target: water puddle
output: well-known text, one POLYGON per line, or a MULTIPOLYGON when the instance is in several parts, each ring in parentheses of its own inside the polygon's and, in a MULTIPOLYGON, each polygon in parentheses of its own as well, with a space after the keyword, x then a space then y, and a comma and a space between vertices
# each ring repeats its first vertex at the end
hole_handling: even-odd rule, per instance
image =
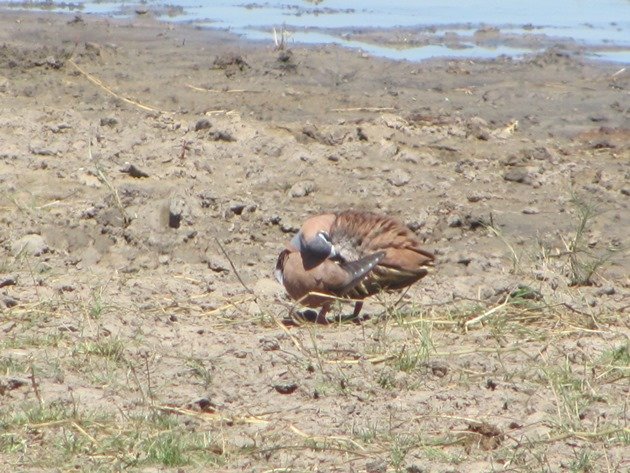
POLYGON ((519 57, 553 48, 564 50, 570 54, 583 54, 596 59, 626 63, 630 63, 630 0, 531 0, 524 2, 511 2, 503 0, 402 0, 395 2, 389 0, 287 0, 273 1, 211 0, 175 0, 164 2, 149 0, 138 2, 95 0, 68 2, 55 0, 35 1, 8 0, 0 3, 0 8, 45 9, 59 11, 78 11, 82 14, 97 14, 123 18, 141 15, 153 15, 164 21, 184 22, 203 27, 228 30, 251 40, 272 42, 274 27, 278 38, 283 37, 287 43, 327 44, 332 43, 361 50, 370 55, 416 61, 437 57, 495 58, 500 56, 519 57))

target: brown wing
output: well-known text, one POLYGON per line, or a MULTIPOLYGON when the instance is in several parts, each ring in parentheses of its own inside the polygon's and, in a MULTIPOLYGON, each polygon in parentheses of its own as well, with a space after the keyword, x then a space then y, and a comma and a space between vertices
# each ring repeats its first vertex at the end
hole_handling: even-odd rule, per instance
POLYGON ((414 283, 428 274, 428 267, 432 266, 435 258, 433 254, 423 249, 421 243, 410 229, 394 218, 369 212, 353 211, 346 211, 338 214, 331 230, 332 241, 342 258, 350 260, 360 258, 365 254, 382 251, 386 254, 376 267, 348 294, 354 298, 363 298, 383 290, 394 290, 406 287, 414 283))

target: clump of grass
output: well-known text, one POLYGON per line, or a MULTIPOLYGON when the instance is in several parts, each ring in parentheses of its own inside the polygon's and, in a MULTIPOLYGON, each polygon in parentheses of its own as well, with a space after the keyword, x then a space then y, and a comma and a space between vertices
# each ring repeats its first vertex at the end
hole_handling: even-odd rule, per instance
POLYGON ((580 416, 584 409, 589 405, 590 401, 587 391, 588 387, 585 380, 580 378, 573 370, 572 365, 565 359, 565 363, 558 365, 548 365, 542 368, 543 376, 554 397, 557 415, 554 423, 559 430, 569 432, 579 431, 580 427, 580 416))
POLYGON ((206 367, 202 360, 195 358, 189 358, 186 363, 186 366, 190 368, 191 373, 202 381, 204 388, 207 389, 211 386, 214 376, 212 371, 212 367, 206 367))
POLYGON ((596 272, 610 260, 617 250, 613 247, 609 247, 602 251, 596 252, 589 247, 587 236, 590 229, 595 218, 600 212, 599 208, 595 204, 576 194, 572 194, 570 201, 575 212, 576 218, 576 224, 573 236, 569 240, 564 242, 568 259, 570 272, 570 285, 575 286, 592 285, 592 279, 596 272))
POLYGON ((21 454, 29 457, 29 464, 49 468, 53 466, 60 469, 76 468, 78 458, 90 456, 90 471, 96 471, 113 461, 118 468, 153 466, 164 467, 178 467, 190 465, 222 465, 225 461, 223 449, 208 432, 199 432, 183 426, 179 419, 171 415, 149 410, 145 415, 131 416, 121 420, 111 413, 93 413, 81 410, 77 404, 56 403, 25 403, 17 410, 0 409, 0 454, 21 454))
POLYGON ((88 356, 93 355, 105 358, 115 362, 119 362, 124 360, 124 351, 125 347, 123 342, 118 339, 108 339, 100 339, 92 341, 85 341, 79 344, 76 349, 77 353, 83 354, 88 356))

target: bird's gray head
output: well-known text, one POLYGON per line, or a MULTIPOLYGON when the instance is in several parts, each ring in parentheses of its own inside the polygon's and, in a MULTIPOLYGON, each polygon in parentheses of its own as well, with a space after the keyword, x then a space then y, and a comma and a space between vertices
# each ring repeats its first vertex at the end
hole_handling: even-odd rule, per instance
POLYGON ((334 246, 328 233, 324 231, 319 231, 310 239, 305 239, 303 232, 301 231, 295 235, 291 241, 291 244, 306 257, 319 261, 336 256, 336 251, 334 246))

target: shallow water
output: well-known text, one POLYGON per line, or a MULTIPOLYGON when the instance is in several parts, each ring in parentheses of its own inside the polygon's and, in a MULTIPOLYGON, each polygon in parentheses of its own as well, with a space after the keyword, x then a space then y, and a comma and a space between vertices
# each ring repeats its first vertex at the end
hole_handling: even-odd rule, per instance
MULTIPOLYGON (((221 0, 183 0, 132 2, 87 0, 80 3, 84 12, 126 17, 136 15, 136 11, 147 10, 166 21, 189 22, 199 26, 226 29, 253 40, 273 41, 272 28, 288 31, 287 41, 298 43, 336 43, 349 47, 358 48, 369 54, 397 59, 421 60, 433 57, 456 57, 491 58, 503 55, 519 57, 555 46, 565 47, 574 52, 580 51, 595 58, 630 63, 630 0, 529 0, 520 2, 501 0, 400 0, 396 2, 389 0, 330 0, 316 1, 294 0, 265 1, 221 0), (492 41, 480 40, 474 33, 494 28, 492 41)), ((64 2, 53 1, 58 6, 64 2)))

